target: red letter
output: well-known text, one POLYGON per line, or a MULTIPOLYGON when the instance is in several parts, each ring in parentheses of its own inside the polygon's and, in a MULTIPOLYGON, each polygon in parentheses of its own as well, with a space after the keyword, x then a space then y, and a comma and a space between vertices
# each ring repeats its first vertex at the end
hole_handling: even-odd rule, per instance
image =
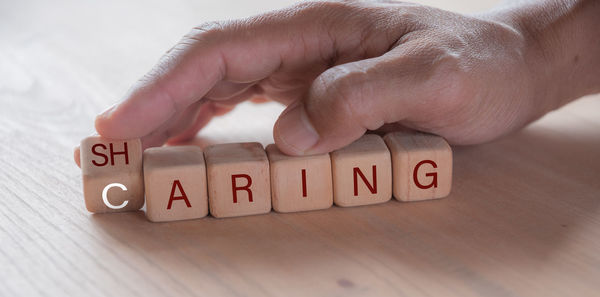
POLYGON ((302 197, 307 197, 306 177, 306 170, 304 169, 303 168, 301 172, 302 176, 302 197))
POLYGON ((437 164, 434 161, 430 160, 423 160, 416 165, 413 172, 413 177, 414 181, 417 186, 418 187, 422 189, 427 189, 432 187, 437 188, 437 173, 435 172, 431 173, 427 173, 424 175, 429 177, 429 176, 433 177, 433 179, 431 183, 427 185, 422 185, 418 180, 418 170, 420 166, 426 163, 431 165, 434 167, 432 168, 437 168, 437 164))
POLYGON ((354 167, 353 169, 354 183, 354 196, 358 196, 358 188, 357 175, 360 175, 361 178, 372 194, 376 194, 377 192, 377 186, 376 169, 376 165, 373 165, 372 167, 373 185, 371 185, 358 167, 354 167))
POLYGON ((186 206, 190 209, 191 205, 181 185, 179 180, 174 180, 173 183, 171 192, 170 197, 168 203, 167 209, 171 209, 172 204, 173 200, 184 200, 186 204, 186 206), (181 194, 181 196, 174 197, 176 187, 178 187, 181 194))
POLYGON ((249 202, 253 202, 252 193, 253 192, 249 189, 252 183, 252 180, 250 176, 246 174, 237 174, 231 176, 232 180, 233 203, 237 203, 237 191, 239 190, 243 190, 247 191, 249 199, 249 202), (236 179, 238 178, 245 178, 247 181, 247 185, 242 187, 238 187, 236 184, 236 179))
POLYGON ((107 165, 108 161, 108 157, 104 154, 97 152, 95 148, 100 147, 106 150, 106 146, 103 144, 96 144, 92 146, 92 152, 94 155, 101 156, 104 160, 104 162, 102 163, 98 163, 94 160, 92 160, 92 163, 95 165, 100 167, 103 166, 107 165))
POLYGON ((113 149, 113 143, 109 143, 110 149, 111 165, 114 166, 114 156, 120 154, 126 155, 125 156, 125 163, 127 166, 128 162, 128 153, 127 142, 125 142, 124 145, 124 151, 119 152, 115 152, 113 149))

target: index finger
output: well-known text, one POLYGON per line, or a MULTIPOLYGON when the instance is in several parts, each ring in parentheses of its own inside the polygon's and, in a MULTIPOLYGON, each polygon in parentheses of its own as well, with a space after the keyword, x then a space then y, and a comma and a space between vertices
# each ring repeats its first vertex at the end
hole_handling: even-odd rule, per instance
POLYGON ((255 38, 250 38, 251 35, 261 35, 261 28, 250 28, 242 22, 241 24, 231 23, 224 25, 214 23, 196 28, 161 58, 157 65, 131 88, 122 101, 97 117, 95 122, 98 133, 109 138, 120 139, 137 138, 148 134, 157 129, 169 119, 206 95, 217 82, 224 80, 243 82, 260 80, 276 69, 280 63, 278 52, 283 51, 281 47, 273 46, 273 42, 261 42, 255 38), (248 30, 256 32, 253 34, 247 34, 248 30))

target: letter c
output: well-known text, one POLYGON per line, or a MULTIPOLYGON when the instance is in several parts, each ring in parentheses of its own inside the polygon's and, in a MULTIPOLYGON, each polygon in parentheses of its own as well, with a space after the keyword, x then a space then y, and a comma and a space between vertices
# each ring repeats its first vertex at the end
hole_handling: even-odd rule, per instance
POLYGON ((119 209, 123 208, 128 204, 128 200, 126 200, 121 204, 117 206, 116 206, 112 204, 108 201, 107 193, 110 188, 114 187, 118 187, 122 189, 123 191, 127 191, 127 189, 125 185, 118 183, 111 183, 104 188, 102 192, 102 197, 104 204, 108 207, 112 209, 119 209))

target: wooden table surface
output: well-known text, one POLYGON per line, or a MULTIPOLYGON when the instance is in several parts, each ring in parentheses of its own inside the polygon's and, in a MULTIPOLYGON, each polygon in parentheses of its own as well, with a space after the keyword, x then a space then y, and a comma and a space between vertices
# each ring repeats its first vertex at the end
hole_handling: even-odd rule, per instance
MULTIPOLYGON (((173 223, 149 223, 142 212, 92 215, 84 208, 80 170, 73 164, 72 149, 80 139, 93 132, 93 116, 118 99, 134 81, 153 65, 157 58, 194 25, 207 20, 235 18, 290 4, 283 1, 81 1, 39 1, 0 1, 0 296, 162 296, 166 295, 249 296, 599 296, 600 292, 600 97, 587 97, 552 113, 518 133, 489 144, 454 148, 455 165, 453 191, 447 199, 428 202, 402 203, 393 200, 381 205, 290 214, 272 214, 228 219, 209 218, 173 223)), ((215 120, 200 136, 197 143, 243 141, 271 142, 271 126, 282 108, 276 104, 257 105, 243 104, 228 116, 215 120)), ((467 13, 491 6, 494 1, 442 1, 428 3, 467 13)))

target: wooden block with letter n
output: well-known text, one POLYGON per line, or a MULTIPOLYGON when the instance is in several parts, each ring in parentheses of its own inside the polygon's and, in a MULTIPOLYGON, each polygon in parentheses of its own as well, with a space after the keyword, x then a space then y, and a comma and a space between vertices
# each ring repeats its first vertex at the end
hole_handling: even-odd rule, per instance
POLYGON ((172 147, 164 147, 150 148, 144 151, 143 156, 144 179, 146 192, 146 215, 149 220, 155 222, 182 220, 200 218, 206 216, 208 212, 206 169, 202 150, 195 146, 174 146, 172 147))
POLYGON ((273 210, 280 212, 294 212, 323 209, 331 207, 333 203, 332 177, 330 156, 327 154, 294 157, 283 154, 274 144, 269 144, 266 149, 270 166, 272 200, 273 210))
POLYGON ((332 163, 334 194, 334 203, 339 206, 351 206, 366 205, 386 202, 391 199, 392 193, 392 175, 390 153, 381 137, 373 134, 365 134, 359 139, 347 146, 330 153, 332 163))
POLYGON ((393 193, 395 198, 401 201, 414 201, 441 198, 446 196, 450 193, 452 181, 452 151, 449 145, 442 137, 434 135, 421 133, 401 132, 393 132, 384 136, 385 141, 388 146, 392 156, 393 178, 393 193))
POLYGON ((83 182, 83 190, 86 208, 92 213, 131 211, 140 209, 144 203, 144 189, 142 167, 142 147, 139 139, 123 140, 112 140, 97 136, 91 136, 82 140, 80 146, 80 160, 83 182))
POLYGON ((271 200, 269 164, 266 154, 261 144, 257 143, 230 143, 210 146, 205 149, 205 157, 207 169, 208 191, 210 213, 217 218, 269 213, 271 209, 271 200))

